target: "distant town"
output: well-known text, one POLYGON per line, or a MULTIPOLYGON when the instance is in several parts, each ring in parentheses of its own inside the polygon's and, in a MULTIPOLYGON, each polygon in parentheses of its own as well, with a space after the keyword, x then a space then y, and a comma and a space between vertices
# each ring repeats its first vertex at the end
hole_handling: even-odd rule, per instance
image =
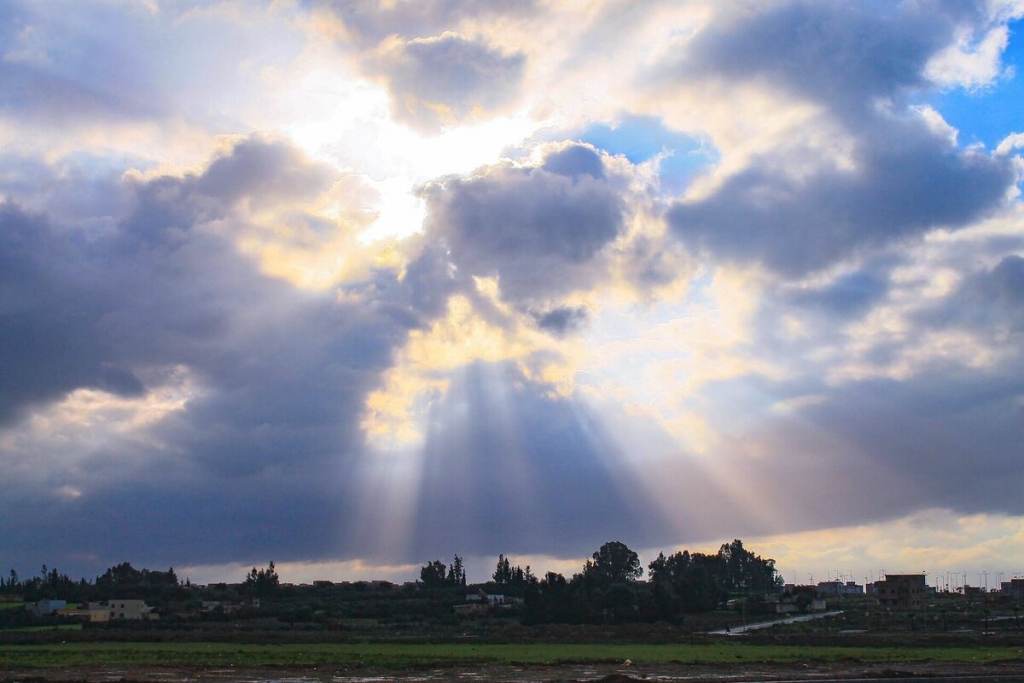
POLYGON ((431 631, 487 632, 517 624, 525 627, 547 624, 667 624, 685 630, 730 629, 758 619, 770 624, 796 615, 823 615, 824 624, 835 623, 852 631, 914 630, 991 632, 995 628, 1019 630, 1019 605, 1024 599, 1024 578, 1014 578, 989 589, 962 584, 953 589, 927 584, 925 574, 887 574, 872 582, 832 580, 805 585, 784 583, 772 560, 759 557, 736 540, 712 554, 682 552, 659 556, 647 566, 646 577, 636 553, 620 542, 605 543, 571 578, 552 572, 540 576, 500 555, 489 581, 469 584, 459 555, 447 563, 437 559, 422 566, 419 580, 398 584, 382 581, 282 583, 273 563, 250 571, 240 582, 197 585, 179 578, 173 570, 137 569, 127 562, 112 567, 94 580, 74 579, 44 565, 39 575, 24 580, 14 571, 0 581, 0 630, 136 628, 226 630, 329 630, 371 634, 431 631))

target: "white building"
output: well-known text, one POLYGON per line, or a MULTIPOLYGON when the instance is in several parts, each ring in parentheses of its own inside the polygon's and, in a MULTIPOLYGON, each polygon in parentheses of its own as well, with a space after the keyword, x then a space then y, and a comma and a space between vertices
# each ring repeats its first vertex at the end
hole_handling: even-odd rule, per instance
POLYGON ((110 620, 146 620, 156 618, 153 608, 147 605, 144 600, 120 599, 107 601, 106 606, 110 620))

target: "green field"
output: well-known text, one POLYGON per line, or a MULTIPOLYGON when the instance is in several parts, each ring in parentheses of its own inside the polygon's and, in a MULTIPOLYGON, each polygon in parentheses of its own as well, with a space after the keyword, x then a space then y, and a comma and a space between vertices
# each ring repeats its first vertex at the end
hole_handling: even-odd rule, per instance
POLYGON ((9 629, 5 629, 5 633, 50 633, 54 631, 82 631, 82 623, 73 623, 71 624, 61 624, 54 626, 33 626, 9 629))
POLYGON ((499 664, 532 665, 552 665, 582 663, 615 663, 629 659, 638 664, 701 664, 774 663, 781 664, 814 662, 871 663, 955 662, 978 664, 1024 659, 1021 647, 832 647, 759 645, 732 643, 698 645, 590 644, 293 644, 264 645, 221 643, 69 643, 41 645, 0 645, 0 668, 15 669, 46 667, 112 666, 263 667, 359 666, 392 669, 499 664))

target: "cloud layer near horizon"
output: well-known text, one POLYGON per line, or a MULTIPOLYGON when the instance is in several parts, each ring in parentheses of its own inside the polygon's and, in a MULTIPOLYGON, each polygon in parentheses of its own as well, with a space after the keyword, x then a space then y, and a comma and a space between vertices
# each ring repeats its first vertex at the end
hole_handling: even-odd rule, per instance
POLYGON ((1024 211, 1020 199, 1020 118, 993 145, 965 144, 943 116, 943 98, 954 90, 990 103, 1016 81, 1020 4, 913 3, 867 8, 794 2, 742 8, 709 3, 651 3, 633 11, 609 2, 571 11, 555 3, 268 3, 240 0, 227 3, 101 3, 58 12, 46 3, 14 2, 3 10, 0 70, 0 461, 0 548, 19 571, 44 562, 75 574, 97 572, 124 559, 151 566, 355 562, 382 567, 459 554, 581 557, 612 537, 643 549, 887 523, 933 510, 978 519, 1024 519, 1019 445, 1024 442, 1024 211))

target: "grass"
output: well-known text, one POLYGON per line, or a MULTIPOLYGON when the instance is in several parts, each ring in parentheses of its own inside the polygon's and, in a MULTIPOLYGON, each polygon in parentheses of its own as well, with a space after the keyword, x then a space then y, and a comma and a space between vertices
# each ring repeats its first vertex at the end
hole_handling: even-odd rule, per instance
POLYGON ((638 664, 703 664, 840 662, 859 663, 963 662, 977 664, 1024 659, 1021 648, 1009 646, 975 647, 847 647, 758 645, 735 643, 698 645, 590 644, 295 644, 253 645, 255 644, 209 643, 77 643, 38 645, 0 645, 0 669, 96 666, 285 667, 340 666, 396 669, 497 664, 548 665, 583 663, 614 663, 629 659, 638 664))
POLYGON ((15 609, 24 609, 25 603, 21 601, 4 601, 0 603, 0 610, 15 609))
POLYGON ((56 630, 65 631, 78 631, 82 630, 82 623, 72 623, 70 624, 61 624, 49 626, 33 626, 8 629, 4 629, 3 632, 8 633, 21 633, 44 632, 51 632, 56 630))

